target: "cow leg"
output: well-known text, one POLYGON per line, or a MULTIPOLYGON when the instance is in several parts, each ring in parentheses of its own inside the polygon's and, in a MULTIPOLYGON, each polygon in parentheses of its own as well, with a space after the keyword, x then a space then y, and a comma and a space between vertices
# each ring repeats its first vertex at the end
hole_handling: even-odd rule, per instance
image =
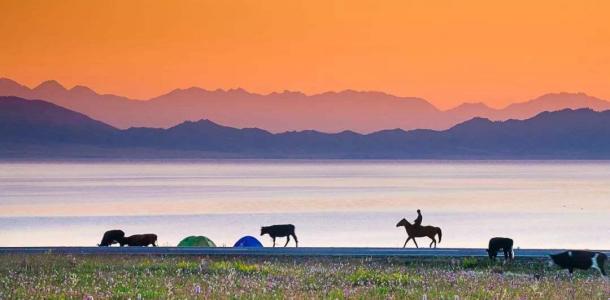
POLYGON ((606 276, 606 273, 604 269, 604 261, 599 259, 599 254, 595 254, 591 259, 592 264, 592 268, 594 268, 598 270, 602 276, 606 276))
POLYGON ((403 246, 403 248, 406 248, 406 246, 408 242, 411 238, 412 237, 408 237, 403 246))
POLYGON ((296 236, 297 235, 293 233, 290 235, 292 235, 295 241, 296 247, 298 247, 298 240, 296 236))
POLYGON ((290 240, 290 235, 288 235, 286 241, 286 242, 284 246, 285 248, 287 246, 290 240))
POLYGON ((602 273, 603 276, 603 273, 601 271, 601 270, 597 265, 593 264, 592 267, 593 268, 599 271, 601 275, 602 273))

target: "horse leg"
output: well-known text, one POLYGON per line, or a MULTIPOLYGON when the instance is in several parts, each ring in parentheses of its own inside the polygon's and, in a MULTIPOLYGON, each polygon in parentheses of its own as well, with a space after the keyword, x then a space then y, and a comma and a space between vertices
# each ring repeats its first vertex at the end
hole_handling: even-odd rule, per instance
POLYGON ((432 239, 431 244, 430 242, 429 248, 432 248, 433 243, 436 249, 436 242, 434 237, 430 238, 432 239))
POLYGON ((276 238, 275 237, 271 238, 273 239, 273 247, 275 247, 276 242, 276 238))
POLYGON ((285 247, 286 247, 290 240, 290 235, 288 235, 287 238, 286 242, 284 246, 285 247))
POLYGON ((416 246, 416 248, 419 248, 415 238, 413 238, 413 240, 416 246))
POLYGON ((405 242, 403 246, 403 248, 406 248, 406 246, 408 242, 411 238, 410 235, 405 242))

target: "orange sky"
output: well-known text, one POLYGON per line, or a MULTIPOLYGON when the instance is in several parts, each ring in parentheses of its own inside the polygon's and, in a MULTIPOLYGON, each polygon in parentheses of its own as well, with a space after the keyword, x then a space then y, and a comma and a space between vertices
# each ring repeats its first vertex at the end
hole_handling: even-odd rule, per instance
POLYGON ((55 79, 68 86, 80 84, 89 86, 100 92, 143 98, 159 95, 177 87, 198 86, 211 89, 241 87, 251 91, 263 93, 288 89, 310 93, 347 89, 384 91, 398 95, 423 97, 444 109, 466 101, 480 101, 496 106, 529 99, 547 92, 583 92, 610 100, 610 1, 405 1, 270 1, 79 1, 14 1, 0 0, 0 77, 7 77, 31 86, 47 79, 55 79))

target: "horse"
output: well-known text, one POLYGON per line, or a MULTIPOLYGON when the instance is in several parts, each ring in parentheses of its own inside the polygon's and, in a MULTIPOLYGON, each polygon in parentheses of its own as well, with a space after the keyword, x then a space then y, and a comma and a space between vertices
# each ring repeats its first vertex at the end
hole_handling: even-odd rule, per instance
POLYGON ((405 248, 409 240, 413 239, 413 241, 418 249, 419 248, 417 243, 415 239, 417 237, 429 237, 432 241, 429 246, 431 249, 433 244, 435 249, 437 242, 435 237, 438 233, 439 240, 438 241, 440 244, 442 237, 442 233, 441 228, 432 226, 416 226, 410 223, 410 222, 403 218, 403 219, 399 221, 396 225, 396 227, 404 226, 407 233, 408 237, 403 246, 405 248))

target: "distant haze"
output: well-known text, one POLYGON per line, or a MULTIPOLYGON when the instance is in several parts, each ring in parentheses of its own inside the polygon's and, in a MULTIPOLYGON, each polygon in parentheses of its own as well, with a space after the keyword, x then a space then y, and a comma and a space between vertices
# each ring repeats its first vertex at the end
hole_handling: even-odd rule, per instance
POLYGON ((350 89, 383 91, 396 95, 422 97, 444 110, 464 102, 484 102, 496 108, 552 91, 583 92, 610 100, 610 23, 608 19, 610 1, 591 0, 573 1, 540 0, 534 1, 443 1, 367 0, 347 1, 325 0, 291 1, 272 0, 258 1, 80 1, 74 0, 54 1, 20 0, 16 1, 0 1, 0 35, 2 42, 0 49, 0 75, 31 85, 52 78, 68 85, 87 85, 103 93, 112 93, 135 98, 150 98, 177 87, 238 88, 264 94, 287 89, 313 94, 350 89))
POLYGON ((315 130, 323 132, 339 132, 347 130, 366 133, 387 129, 399 128, 404 130, 421 129, 443 130, 475 117, 481 117, 493 120, 522 119, 530 118, 541 112, 565 109, 589 108, 599 111, 610 109, 610 102, 581 93, 555 93, 547 94, 525 102, 512 104, 502 109, 491 108, 481 103, 466 103, 445 111, 439 109, 424 99, 413 97, 400 97, 381 92, 348 90, 311 95, 288 91, 263 95, 249 92, 243 89, 223 90, 207 90, 200 88, 176 89, 166 94, 143 101, 115 95, 100 95, 88 87, 76 86, 68 89, 55 81, 45 81, 33 89, 8 79, 0 79, 0 96, 16 96, 29 99, 41 99, 78 112, 118 128, 141 127, 169 128, 185 121, 196 121, 204 118, 228 126, 240 128, 259 128, 274 132, 301 130, 315 130))

